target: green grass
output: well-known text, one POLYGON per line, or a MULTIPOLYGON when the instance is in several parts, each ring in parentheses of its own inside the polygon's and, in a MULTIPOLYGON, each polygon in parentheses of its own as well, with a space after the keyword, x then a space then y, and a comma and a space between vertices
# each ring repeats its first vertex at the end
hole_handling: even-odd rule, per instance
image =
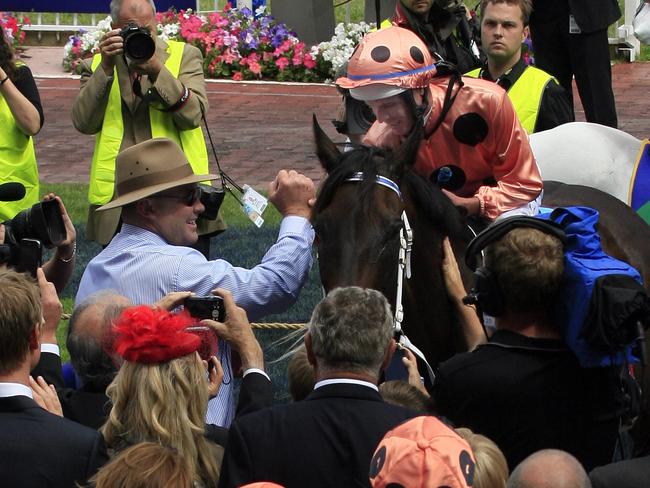
MULTIPOLYGON (((87 198, 88 184, 56 184, 41 182, 41 194, 53 192, 61 197, 74 224, 78 226, 86 222, 88 207, 87 198)), ((232 195, 228 193, 222 206, 223 217, 229 226, 238 227, 244 227, 253 226, 248 218, 243 212, 239 203, 232 195)), ((269 205, 263 216, 265 220, 265 226, 277 226, 282 218, 273 205, 269 205)))

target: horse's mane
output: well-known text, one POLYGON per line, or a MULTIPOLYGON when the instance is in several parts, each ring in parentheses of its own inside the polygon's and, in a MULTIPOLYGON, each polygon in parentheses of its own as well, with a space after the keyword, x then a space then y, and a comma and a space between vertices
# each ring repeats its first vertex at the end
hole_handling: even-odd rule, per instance
MULTIPOLYGON (((393 151, 368 146, 356 145, 353 149, 342 153, 338 164, 335 169, 331 171, 321 186, 313 211, 314 218, 330 204, 337 188, 355 173, 359 172, 363 173, 363 180, 359 184, 360 203, 366 208, 372 203, 373 191, 376 185, 375 180, 376 175, 381 175, 396 180, 396 163, 393 159, 393 151)), ((457 235, 463 231, 463 221, 458 210, 436 185, 407 168, 401 178, 401 188, 406 187, 414 200, 418 209, 438 228, 446 229, 448 234, 457 235)))

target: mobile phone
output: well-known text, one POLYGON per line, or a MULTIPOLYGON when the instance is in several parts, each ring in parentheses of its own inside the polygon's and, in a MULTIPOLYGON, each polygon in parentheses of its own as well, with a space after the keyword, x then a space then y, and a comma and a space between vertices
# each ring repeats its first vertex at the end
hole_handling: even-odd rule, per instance
POLYGON ((192 296, 185 299, 184 305, 192 317, 202 319, 210 319, 221 322, 225 321, 225 306, 222 298, 214 295, 200 297, 196 296, 192 296))
POLYGON ((24 238, 20 240, 18 261, 14 267, 17 272, 28 272, 35 278, 37 270, 42 264, 42 245, 40 240, 29 238, 24 238))

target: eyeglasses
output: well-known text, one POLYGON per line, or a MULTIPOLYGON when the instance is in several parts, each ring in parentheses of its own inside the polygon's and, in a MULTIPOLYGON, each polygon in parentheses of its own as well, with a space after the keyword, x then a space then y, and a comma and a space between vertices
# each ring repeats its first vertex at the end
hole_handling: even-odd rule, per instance
POLYGON ((199 202, 202 192, 200 186, 194 186, 192 189, 188 190, 187 194, 185 195, 163 194, 163 193, 152 195, 148 198, 169 198, 181 201, 187 206, 191 206, 195 205, 198 200, 199 202))

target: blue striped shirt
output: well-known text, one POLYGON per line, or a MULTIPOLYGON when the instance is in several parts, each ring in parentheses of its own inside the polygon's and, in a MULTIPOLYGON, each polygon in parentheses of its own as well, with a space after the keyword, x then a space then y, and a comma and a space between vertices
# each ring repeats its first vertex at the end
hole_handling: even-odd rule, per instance
MULTIPOLYGON (((199 252, 189 247, 169 245, 160 235, 126 223, 105 249, 90 261, 83 274, 76 297, 77 304, 91 294, 101 290, 111 289, 127 297, 137 304, 152 304, 171 291, 191 291, 200 296, 209 295, 212 289, 220 287, 231 291, 236 303, 246 310, 250 321, 266 315, 283 311, 295 302, 301 289, 307 278, 312 262, 311 248, 314 236, 310 222, 302 217, 288 216, 282 220, 277 241, 266 253, 259 264, 251 269, 236 267, 221 259, 209 261, 199 252)), ((229 345, 220 340, 219 355, 224 368, 223 383, 216 398, 210 401, 206 422, 226 426, 230 424, 234 416, 234 405, 229 345)))

